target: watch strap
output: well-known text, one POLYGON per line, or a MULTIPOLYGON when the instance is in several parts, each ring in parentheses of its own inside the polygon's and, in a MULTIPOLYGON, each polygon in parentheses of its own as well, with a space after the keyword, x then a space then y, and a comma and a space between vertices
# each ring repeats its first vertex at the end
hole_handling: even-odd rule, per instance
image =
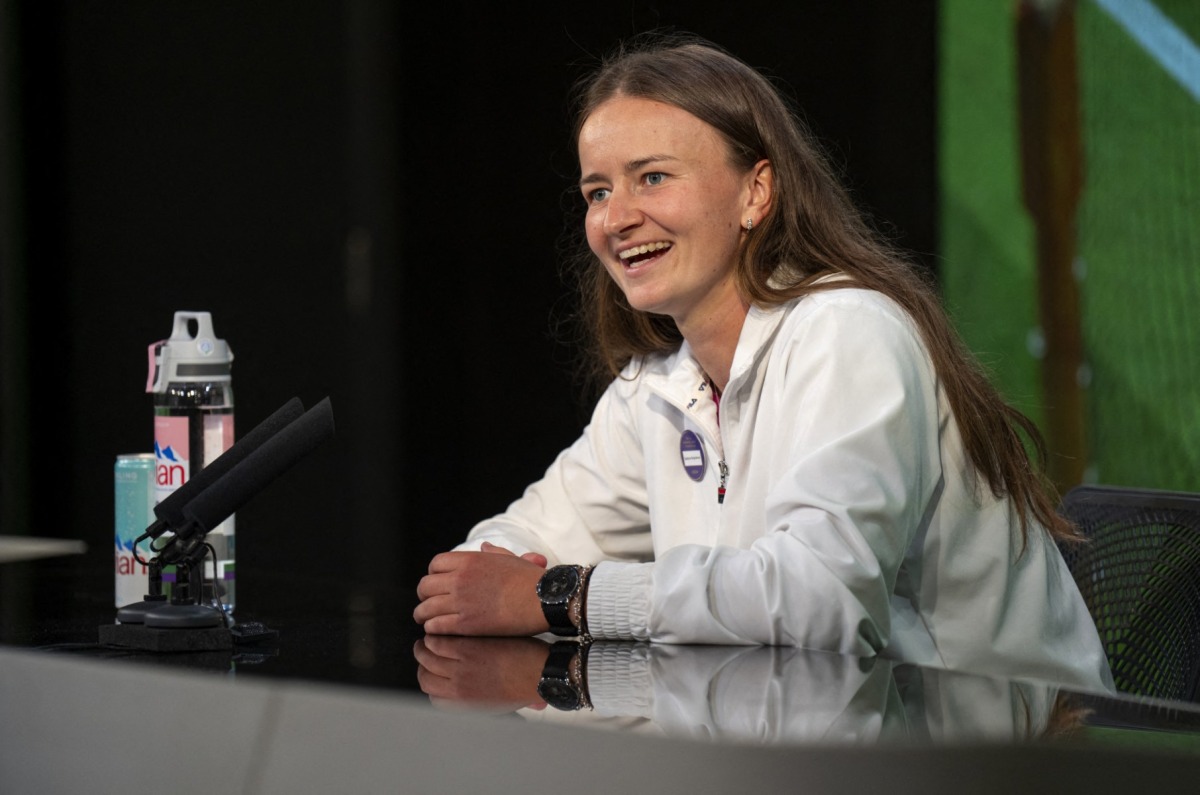
POLYGON ((567 603, 558 604, 543 602, 542 607, 544 615, 548 622, 552 633, 559 636, 574 636, 579 633, 571 621, 569 608, 567 603))

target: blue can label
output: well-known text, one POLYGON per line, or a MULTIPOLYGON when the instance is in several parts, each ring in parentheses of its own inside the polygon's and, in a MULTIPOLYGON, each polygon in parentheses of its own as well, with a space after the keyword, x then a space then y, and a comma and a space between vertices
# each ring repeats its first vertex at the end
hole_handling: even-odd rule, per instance
MULTIPOLYGON (((155 458, 152 453, 119 455, 114 468, 115 568, 115 606, 120 607, 143 600, 148 591, 148 569, 134 556, 134 542, 153 521, 155 466, 155 458)), ((150 560, 149 539, 137 545, 137 552, 143 561, 150 560)))

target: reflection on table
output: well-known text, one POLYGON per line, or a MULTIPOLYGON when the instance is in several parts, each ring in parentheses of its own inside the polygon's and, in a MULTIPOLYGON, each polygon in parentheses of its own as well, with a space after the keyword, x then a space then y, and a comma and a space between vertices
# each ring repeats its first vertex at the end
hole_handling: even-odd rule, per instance
POLYGON ((529 720, 638 731, 705 741, 824 744, 1021 742, 1050 736, 1065 737, 1084 724, 1078 697, 1049 684, 1005 680, 915 666, 879 658, 858 658, 794 648, 678 646, 604 642, 576 648, 583 664, 584 708, 563 710, 547 706, 537 690, 552 645, 537 639, 505 639, 428 637, 417 644, 418 679, 433 703, 445 709, 514 710, 529 720))

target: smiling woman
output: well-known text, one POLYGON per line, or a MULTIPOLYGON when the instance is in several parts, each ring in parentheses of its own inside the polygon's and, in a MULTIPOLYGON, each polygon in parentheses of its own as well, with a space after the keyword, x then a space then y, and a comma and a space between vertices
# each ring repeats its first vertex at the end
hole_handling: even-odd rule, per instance
POLYGON ((1094 626, 1054 543, 1073 536, 1021 441, 1037 429, 1002 401, 958 340, 928 283, 864 223, 809 135, 768 80, 710 42, 673 38, 622 48, 579 87, 575 132, 586 215, 580 278, 597 361, 611 380, 582 436, 503 514, 478 524, 461 547, 435 557, 419 586, 415 617, 430 634, 520 635, 542 633, 680 643, 787 644, 861 655, 885 654, 921 664, 1043 678, 1095 689, 1112 682, 1094 626))

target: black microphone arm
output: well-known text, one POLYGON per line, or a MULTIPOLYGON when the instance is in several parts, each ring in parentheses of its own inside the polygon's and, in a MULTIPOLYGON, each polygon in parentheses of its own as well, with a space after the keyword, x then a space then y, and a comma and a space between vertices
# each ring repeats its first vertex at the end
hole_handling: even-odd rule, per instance
POLYGON ((163 564, 192 560, 206 535, 335 432, 330 399, 326 398, 272 436, 189 501, 183 508, 185 523, 177 529, 175 537, 157 552, 163 564))
POLYGON ((138 540, 159 538, 166 531, 183 527, 186 522, 183 511, 186 504, 246 458, 263 444, 304 414, 304 408, 299 398, 293 397, 245 436, 237 441, 227 450, 198 472, 154 507, 156 519, 138 540))

